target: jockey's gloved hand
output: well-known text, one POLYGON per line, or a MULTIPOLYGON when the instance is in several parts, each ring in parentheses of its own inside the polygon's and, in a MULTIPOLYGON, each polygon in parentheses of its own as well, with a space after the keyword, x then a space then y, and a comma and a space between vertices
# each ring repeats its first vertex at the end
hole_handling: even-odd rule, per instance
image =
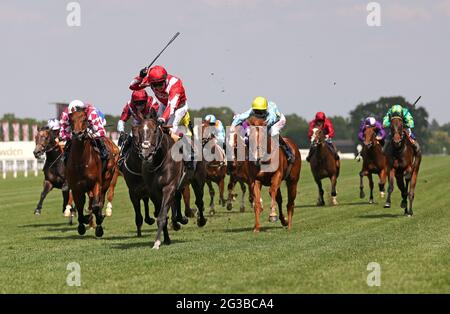
POLYGON ((120 134, 118 142, 119 146, 121 146, 122 142, 123 144, 126 139, 127 138, 127 134, 124 132, 120 132, 120 134))
POLYGON ((143 78, 141 79, 145 78, 145 75, 146 77, 148 71, 147 67, 144 68, 140 70, 140 75, 139 73, 140 78, 143 78))
POLYGON ((163 124, 164 126, 165 120, 162 118, 158 118, 157 121, 158 125, 162 126, 163 124))

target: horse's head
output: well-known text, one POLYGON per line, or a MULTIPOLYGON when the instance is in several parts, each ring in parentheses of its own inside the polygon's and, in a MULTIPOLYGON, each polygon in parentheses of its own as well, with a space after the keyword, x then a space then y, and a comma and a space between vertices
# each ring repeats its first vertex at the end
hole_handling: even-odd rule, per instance
POLYGON ((404 135, 403 128, 403 121, 401 117, 398 117, 394 116, 391 121, 391 132, 392 140, 394 147, 398 148, 401 147, 403 140, 404 135))
POLYGON ((158 125, 154 119, 148 119, 143 121, 140 125, 132 127, 133 139, 133 145, 138 153, 141 159, 146 160, 151 162, 155 154, 157 153, 161 146, 163 135, 163 131, 162 127, 158 125))
POLYGON ((313 129, 313 133, 311 137, 311 144, 313 148, 317 147, 325 142, 325 136, 323 131, 322 128, 318 127, 317 127, 313 129))
POLYGON ((51 131, 48 127, 41 127, 43 128, 38 128, 38 132, 35 137, 35 144, 36 144, 35 148, 33 152, 35 158, 39 158, 44 154, 52 149, 56 146, 55 140, 56 136, 57 136, 55 131, 51 131))
POLYGON ((263 149, 265 148, 270 152, 270 136, 268 136, 267 131, 266 123, 264 118, 256 115, 254 115, 249 118, 246 121, 250 127, 249 145, 252 150, 249 154, 253 154, 253 157, 257 164, 259 164, 264 155, 263 149))
POLYGON ((376 129, 375 127, 367 126, 364 131, 364 140, 363 144, 368 148, 372 147, 374 145, 376 138, 376 129))
POLYGON ((81 108, 76 111, 70 114, 69 115, 69 121, 72 131, 72 139, 77 140, 82 140, 87 133, 88 125, 88 120, 87 115, 83 108, 81 108))

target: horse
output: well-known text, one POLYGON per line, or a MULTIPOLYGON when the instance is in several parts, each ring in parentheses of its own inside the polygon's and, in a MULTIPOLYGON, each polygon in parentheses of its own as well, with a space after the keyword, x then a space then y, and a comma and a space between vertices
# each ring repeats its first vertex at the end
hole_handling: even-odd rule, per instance
MULTIPOLYGON (((150 194, 144 181, 142 174, 142 160, 140 154, 139 144, 138 138, 133 136, 131 146, 124 158, 123 162, 119 168, 124 178, 128 188, 129 196, 135 212, 135 222, 137 230, 137 236, 141 238, 142 234, 141 228, 142 230, 143 220, 149 225, 154 224, 155 220, 149 215, 149 202, 150 194), (141 212, 141 200, 143 201, 145 210, 145 218, 143 219, 141 212)), ((137 133, 137 127, 133 126, 132 131, 133 135, 137 133)))
POLYGON ((385 193, 385 186, 387 174, 386 169, 387 162, 386 155, 384 154, 382 146, 376 138, 376 131, 375 127, 366 127, 364 131, 364 139, 362 151, 363 161, 362 169, 359 174, 360 178, 360 199, 365 198, 363 179, 364 176, 368 176, 369 181, 370 192, 369 205, 374 203, 373 191, 374 185, 372 174, 377 174, 379 178, 379 183, 380 197, 384 199, 385 193))
POLYGON ((391 135, 392 139, 388 145, 386 153, 387 155, 387 172, 389 180, 388 195, 384 208, 391 208, 391 195, 394 189, 394 177, 401 192, 402 200, 400 207, 404 209, 404 214, 410 217, 413 215, 413 203, 415 195, 415 189, 422 157, 421 154, 415 154, 414 150, 409 138, 404 129, 403 118, 395 116, 391 119, 391 135))
POLYGON ((254 228, 254 232, 260 232, 260 213, 262 212, 261 195, 261 189, 263 185, 270 187, 271 205, 271 211, 269 218, 271 222, 276 221, 276 212, 275 207, 278 203, 279 216, 282 226, 287 226, 291 231, 292 224, 294 205, 297 193, 297 185, 300 178, 301 164, 301 157, 300 152, 296 144, 290 138, 283 138, 293 152, 296 159, 292 165, 288 163, 286 155, 279 147, 272 147, 272 137, 263 135, 262 128, 266 126, 265 119, 251 115, 247 120, 248 125, 256 127, 254 134, 251 133, 249 140, 250 148, 256 148, 256 151, 249 151, 256 160, 248 162, 249 171, 251 182, 251 187, 254 199, 255 224, 254 228), (282 211, 282 196, 280 187, 283 180, 286 181, 288 192, 288 200, 287 205, 288 217, 288 221, 286 221, 282 211), (262 149, 264 145, 264 137, 267 142, 267 151, 270 155, 270 160, 263 160, 262 149), (273 171, 265 171, 261 169, 261 165, 265 163, 277 168, 273 171), (278 153, 278 165, 273 162, 273 158, 277 159, 278 153))
POLYGON ((95 230, 95 234, 98 238, 103 236, 103 230, 102 223, 104 219, 102 212, 106 193, 110 187, 113 180, 117 175, 117 163, 119 155, 119 149, 110 139, 104 138, 105 145, 108 149, 109 153, 109 157, 105 164, 102 161, 99 154, 96 150, 95 142, 91 137, 88 128, 88 122, 86 114, 83 110, 79 110, 70 114, 69 119, 72 131, 72 145, 68 156, 66 170, 66 177, 73 196, 78 213, 78 233, 83 236, 86 231, 85 224, 89 224, 90 216, 83 213, 87 193, 89 197, 89 206, 95 216, 97 225, 95 230))
MULTIPOLYGON (((232 203, 237 195, 233 193, 234 188, 237 183, 239 183, 242 193, 240 207, 240 212, 245 212, 245 196, 248 185, 249 189, 249 200, 250 204, 253 204, 253 199, 250 187, 251 185, 251 181, 249 175, 248 161, 240 161, 235 158, 232 159, 234 160, 228 161, 230 170, 230 177, 229 182, 227 187, 228 191, 227 206, 227 210, 232 211, 232 203)), ((237 153, 237 144, 232 148, 234 151, 234 157, 237 153)), ((237 134, 234 134, 234 143, 237 143, 237 134)))
POLYGON ((43 202, 49 192, 54 188, 60 189, 62 190, 63 202, 62 210, 65 217, 69 217, 69 225, 72 225, 76 210, 72 207, 73 203, 72 193, 69 190, 65 175, 65 167, 64 163, 61 159, 62 153, 60 146, 55 141, 58 136, 59 132, 58 130, 51 130, 47 127, 38 128, 38 132, 35 137, 35 148, 33 152, 35 158, 40 159, 45 153, 45 163, 43 169, 44 176, 43 189, 38 203, 34 212, 36 215, 40 215, 43 202))
POLYGON ((311 139, 312 145, 311 149, 313 150, 311 155, 310 164, 311 170, 315 181, 318 187, 319 193, 317 204, 317 206, 325 206, 324 193, 321 180, 325 178, 329 178, 331 182, 331 189, 332 205, 337 205, 337 196, 336 187, 340 169, 340 161, 335 159, 334 155, 325 140, 325 136, 321 128, 314 128, 312 137, 311 139))
POLYGON ((202 125, 202 144, 204 155, 215 158, 208 158, 214 160, 205 160, 206 176, 206 183, 208 186, 210 197, 210 215, 215 215, 214 199, 215 193, 212 182, 215 182, 219 188, 219 195, 220 197, 219 202, 221 206, 225 206, 226 202, 224 196, 225 178, 227 169, 226 162, 226 157, 223 150, 219 146, 216 139, 211 131, 211 126, 205 120, 202 125))
POLYGON ((161 233, 164 233, 164 244, 171 244, 167 226, 168 214, 169 207, 172 209, 172 226, 174 230, 180 230, 180 223, 185 224, 189 221, 181 215, 181 203, 182 193, 188 183, 191 183, 196 197, 196 202, 199 212, 197 223, 199 227, 205 226, 207 220, 203 217, 203 193, 205 169, 197 167, 196 171, 187 175, 183 175, 184 171, 184 164, 182 160, 174 160, 172 153, 172 149, 175 144, 174 140, 169 134, 169 126, 159 126, 157 122, 153 119, 146 119, 138 127, 134 129, 133 137, 137 138, 139 145, 139 153, 143 161, 142 170, 144 181, 150 193, 150 197, 155 206, 155 216, 157 216, 157 224, 158 228, 154 244, 152 249, 159 249, 161 244, 161 233))

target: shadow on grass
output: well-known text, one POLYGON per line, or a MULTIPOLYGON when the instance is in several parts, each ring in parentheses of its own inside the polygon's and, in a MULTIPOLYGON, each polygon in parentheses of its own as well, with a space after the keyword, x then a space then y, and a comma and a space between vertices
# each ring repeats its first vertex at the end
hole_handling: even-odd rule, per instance
MULTIPOLYGON (((111 247, 114 249, 122 250, 126 250, 138 248, 146 248, 151 249, 153 246, 154 242, 154 238, 147 238, 145 242, 141 242, 125 243, 112 244, 111 247)), ((163 243, 160 248, 161 249, 178 244, 185 243, 186 241, 179 240, 175 240, 171 239, 171 243, 170 245, 166 245, 163 243)))
POLYGON ((401 214, 370 214, 368 215, 363 215, 358 217, 361 218, 367 218, 371 219, 384 218, 397 218, 405 216, 401 214))
POLYGON ((66 221, 67 222, 55 223, 47 223, 43 224, 39 223, 33 224, 23 225, 17 226, 20 228, 32 228, 49 227, 56 227, 65 226, 69 226, 68 222, 66 221))
POLYGON ((87 239, 96 239, 95 235, 83 235, 73 234, 75 235, 61 236, 54 236, 42 237, 38 239, 45 240, 54 240, 58 241, 80 239, 78 240, 87 239))
MULTIPOLYGON (((253 231, 254 227, 246 227, 242 228, 237 228, 223 229, 223 232, 230 233, 234 233, 249 232, 253 233, 253 231)), ((281 226, 281 225, 278 221, 278 225, 274 226, 263 226, 260 228, 260 232, 262 232, 273 229, 285 229, 285 227, 281 226)))

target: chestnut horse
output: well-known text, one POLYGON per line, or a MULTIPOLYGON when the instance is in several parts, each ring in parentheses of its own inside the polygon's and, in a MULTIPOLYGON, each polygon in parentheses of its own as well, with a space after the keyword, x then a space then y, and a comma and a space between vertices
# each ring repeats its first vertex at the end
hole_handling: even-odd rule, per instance
POLYGON ((106 193, 110 187, 113 180, 118 174, 117 163, 119 155, 119 149, 110 139, 104 138, 105 145, 108 149, 109 153, 109 157, 103 170, 103 163, 98 152, 96 150, 95 142, 91 137, 88 128, 88 122, 86 114, 82 109, 68 115, 72 131, 72 143, 67 162, 66 171, 66 177, 73 196, 78 213, 78 234, 83 235, 86 231, 85 224, 88 224, 90 216, 83 213, 87 192, 89 199, 89 205, 96 219, 96 227, 95 234, 98 238, 103 236, 103 229, 102 224, 104 217, 102 213, 106 193))
POLYGON ((42 157, 45 153, 45 163, 43 169, 44 176, 43 189, 40 198, 34 213, 40 216, 43 202, 48 193, 54 188, 60 189, 62 190, 63 202, 62 210, 65 216, 69 218, 69 225, 72 225, 75 214, 75 210, 72 206, 74 202, 65 177, 65 167, 64 163, 61 159, 62 151, 59 145, 55 141, 59 134, 59 130, 51 130, 47 127, 38 128, 38 132, 35 138, 35 148, 33 152, 34 156, 38 159, 42 157))
MULTIPOLYGON (((237 160, 237 158, 233 158, 233 160, 228 162, 228 166, 230 169, 230 177, 228 187, 227 210, 232 210, 232 204, 237 194, 234 194, 233 191, 236 184, 239 183, 241 188, 242 193, 240 207, 240 212, 245 212, 245 196, 248 185, 249 189, 249 200, 250 204, 253 204, 253 199, 250 187, 251 183, 249 172, 248 163, 246 160, 242 161, 237 160)), ((234 156, 238 155, 237 154, 237 134, 234 134, 234 141, 235 145, 230 149, 234 149, 234 156)), ((247 156, 248 152, 244 155, 247 156)))
POLYGON ((261 189, 263 185, 271 187, 269 191, 271 198, 271 211, 268 218, 271 222, 276 221, 276 211, 275 206, 278 205, 280 221, 283 226, 287 226, 289 231, 292 227, 294 205, 297 193, 297 185, 300 177, 301 165, 301 157, 300 152, 296 144, 289 138, 284 139, 289 146, 295 156, 295 160, 293 164, 288 163, 286 155, 279 147, 278 142, 274 143, 275 147, 272 146, 272 139, 268 134, 266 126, 265 119, 254 116, 252 116, 246 120, 251 129, 249 140, 250 147, 248 164, 251 183, 251 189, 253 194, 254 200, 255 221, 254 232, 260 232, 260 215, 262 211, 261 196, 261 189), (283 180, 285 180, 288 188, 288 201, 287 205, 288 217, 288 221, 285 220, 282 210, 282 196, 280 188, 283 180), (271 155, 268 161, 263 154, 263 147, 267 147, 267 153, 271 155), (256 159, 251 162, 251 158, 256 159))
POLYGON ((379 177, 379 183, 380 197, 384 199, 385 191, 385 186, 387 174, 386 170, 387 162, 382 146, 376 138, 376 127, 366 127, 364 131, 364 139, 362 152, 363 162, 362 169, 359 174, 360 178, 360 199, 365 198, 363 181, 363 177, 367 176, 369 180, 370 194, 369 203, 373 205, 374 201, 373 193, 374 185, 372 174, 377 174, 379 177))
POLYGON ((225 206, 226 202, 224 196, 225 180, 227 168, 226 163, 226 157, 223 150, 219 146, 214 136, 211 131, 211 126, 205 120, 202 125, 202 144, 205 167, 206 167, 206 183, 208 186, 210 197, 210 215, 214 215, 215 213, 214 199, 215 193, 212 183, 215 182, 219 188, 219 202, 221 206, 225 206))
POLYGON ((310 165, 313 176, 319 190, 317 206, 325 206, 324 193, 321 180, 325 178, 330 178, 331 184, 331 189, 332 205, 337 205, 337 194, 336 190, 337 180, 340 170, 340 161, 335 159, 334 155, 326 142, 324 133, 321 128, 314 128, 311 140, 312 145, 311 148, 313 150, 310 161, 310 165))
POLYGON ((403 118, 394 116, 391 121, 391 141, 386 152, 387 156, 387 172, 389 179, 388 195, 384 208, 391 208, 391 195, 394 189, 394 176, 401 192, 402 198, 401 206, 404 210, 404 214, 409 217, 413 215, 413 203, 415 195, 415 190, 417 179, 422 157, 421 154, 416 155, 408 135, 404 129, 403 118), (408 197, 409 199, 409 207, 408 204, 408 197))

